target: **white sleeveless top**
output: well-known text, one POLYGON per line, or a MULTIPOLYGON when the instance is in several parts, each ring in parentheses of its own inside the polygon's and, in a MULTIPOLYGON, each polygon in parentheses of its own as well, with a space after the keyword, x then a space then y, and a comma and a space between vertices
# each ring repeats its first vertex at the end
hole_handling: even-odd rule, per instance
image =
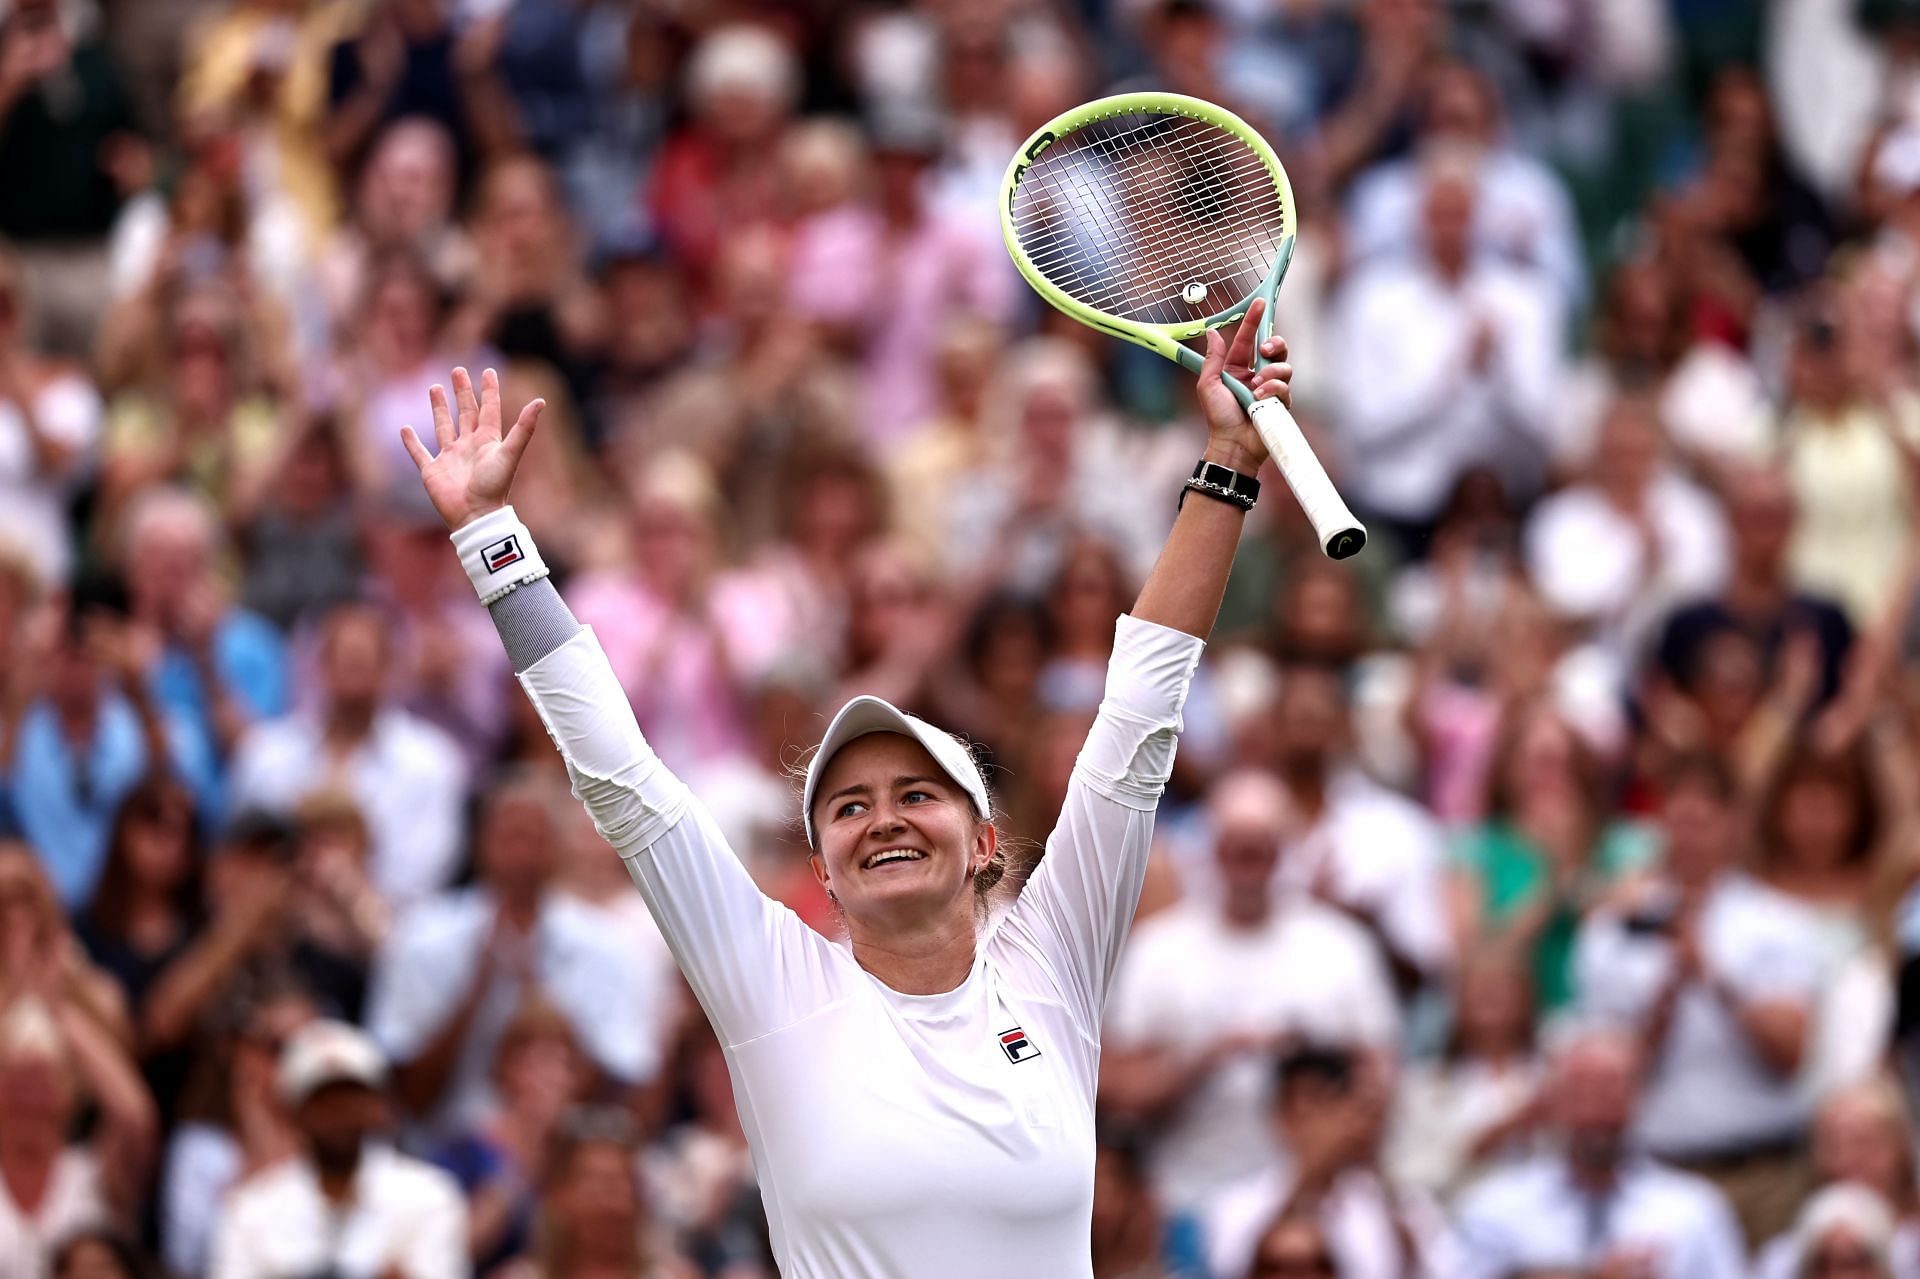
POLYGON ((46 1191, 36 1211, 30 1216, 15 1201, 5 1179, 0 1177, 0 1274, 13 1279, 45 1279, 53 1250, 71 1234, 108 1223, 109 1215, 101 1186, 100 1170, 92 1153, 76 1147, 67 1149, 56 1158, 46 1191))

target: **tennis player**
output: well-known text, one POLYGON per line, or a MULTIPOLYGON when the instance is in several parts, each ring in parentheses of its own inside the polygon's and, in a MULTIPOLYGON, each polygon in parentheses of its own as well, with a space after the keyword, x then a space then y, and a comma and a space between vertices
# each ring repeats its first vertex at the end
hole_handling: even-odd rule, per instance
MULTIPOLYGON (((1011 907, 987 930, 984 896, 1001 871, 990 796, 973 758, 956 738, 873 697, 856 697, 835 716, 805 775, 803 816, 814 873, 839 905, 852 944, 836 944, 760 893, 702 806, 650 750, 594 633, 578 624, 553 587, 531 536, 506 501, 541 410, 535 400, 504 435, 497 376, 484 373, 478 396, 464 369, 431 393, 437 457, 407 428, 402 438, 596 827, 620 854, 723 1044, 782 1274, 791 1279, 953 1279, 1005 1275, 1089 1279, 1095 1100, 1102 1009, 1143 879, 1156 806, 1170 771, 1188 685, 1216 616, 1265 449, 1221 375, 1223 368, 1265 396, 1288 396, 1287 365, 1252 370, 1258 302, 1230 341, 1211 332, 1199 390, 1210 438, 1160 557, 1129 615, 1119 619, 1104 701, 1080 755, 1046 855, 1011 907)), ((1263 354, 1283 358, 1277 338, 1263 354)))

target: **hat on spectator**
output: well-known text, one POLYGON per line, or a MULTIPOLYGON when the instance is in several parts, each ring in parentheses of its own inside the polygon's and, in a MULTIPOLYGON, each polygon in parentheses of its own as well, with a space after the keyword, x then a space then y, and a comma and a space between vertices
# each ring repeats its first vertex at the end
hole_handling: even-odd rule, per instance
POLYGON ((874 733, 886 732, 906 735, 920 744, 940 768, 971 800, 977 817, 984 821, 990 818, 991 804, 985 782, 969 750, 958 738, 874 696, 858 696, 847 703, 832 720, 821 743, 808 764, 803 795, 803 818, 810 847, 819 847, 812 810, 818 787, 830 759, 852 740, 874 733))
POLYGON ((297 1107, 322 1087, 338 1083, 352 1083, 376 1090, 384 1088, 387 1080, 387 1062, 381 1049, 369 1035, 349 1023, 331 1020, 315 1020, 294 1033, 283 1050, 279 1064, 278 1089, 284 1103, 297 1107))
POLYGON ((799 95, 799 69, 793 52, 777 35, 757 25, 741 23, 719 27, 703 38, 692 53, 687 74, 688 93, 696 104, 706 104, 719 95, 732 93, 749 95, 787 106, 799 95))

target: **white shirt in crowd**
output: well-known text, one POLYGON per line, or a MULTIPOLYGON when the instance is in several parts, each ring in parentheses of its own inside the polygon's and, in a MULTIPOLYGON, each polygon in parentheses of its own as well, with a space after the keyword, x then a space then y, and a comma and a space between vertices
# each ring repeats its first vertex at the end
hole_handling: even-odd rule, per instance
MULTIPOLYGON (((1535 1060, 1498 1070, 1483 1060, 1425 1061, 1408 1065, 1399 1078, 1387 1144, 1386 1167, 1395 1185, 1448 1197, 1478 1170, 1472 1149, 1482 1136, 1520 1113, 1538 1094, 1543 1074, 1535 1060)), ((1499 1154, 1493 1160, 1512 1159, 1512 1154, 1499 1154)))
POLYGON ((179 1125, 168 1140, 160 1184, 159 1227, 162 1262, 176 1275, 199 1275, 205 1273, 225 1194, 245 1171, 245 1155, 236 1137, 224 1127, 191 1120, 179 1125))
POLYGON ((1426 810, 1354 769, 1346 769, 1329 782, 1322 818, 1285 848, 1275 875, 1280 887, 1308 893, 1318 884, 1343 903, 1372 910, 1385 937, 1408 959, 1429 975, 1443 974, 1451 966, 1452 938, 1444 910, 1445 846, 1440 830, 1426 810))
POLYGON ((1458 1272, 1467 1279, 1500 1279, 1526 1272, 1582 1271, 1612 1256, 1642 1256, 1651 1267, 1651 1279, 1742 1279, 1746 1272, 1744 1250, 1737 1222, 1725 1200, 1709 1182, 1644 1159, 1630 1159, 1621 1169, 1612 1195, 1592 1197, 1573 1181, 1563 1157, 1542 1155, 1517 1168, 1492 1175, 1468 1191, 1455 1205, 1454 1221, 1471 1266, 1458 1272))
MULTIPOLYGON (((1756 1255, 1750 1279, 1801 1279, 1801 1267, 1807 1242, 1798 1228, 1788 1230, 1762 1246, 1756 1255)), ((1920 1279, 1920 1223, 1908 1218, 1896 1226, 1888 1248, 1890 1279, 1920 1279)))
MULTIPOLYGON (((1487 149, 1474 166, 1474 241, 1479 248, 1498 260, 1540 269, 1555 281, 1566 307, 1578 307, 1585 294, 1584 254, 1572 202, 1552 168, 1519 150, 1504 146, 1487 149)), ((1353 262, 1394 254, 1419 241, 1428 178, 1419 159, 1406 158, 1375 166, 1358 177, 1348 204, 1346 249, 1353 262)))
POLYGON ((22 551, 43 584, 65 584, 72 572, 72 546, 65 520, 65 507, 71 491, 86 472, 88 457, 98 440, 103 414, 101 398, 90 383, 76 374, 53 377, 32 399, 33 419, 42 433, 74 456, 59 475, 43 470, 24 416, 13 400, 0 400, 0 542, 22 551))
POLYGON ((846 946, 827 939, 758 891, 706 812, 645 744, 595 637, 584 628, 520 676, 604 837, 620 852, 722 1043, 761 1187, 776 1260, 785 1279, 968 1279, 990 1273, 1089 1279, 1095 1094, 1101 1014, 1143 879, 1156 807, 1170 771, 1185 693, 1204 645, 1195 637, 1125 616, 1119 622, 1105 701, 1076 764, 1059 824, 1016 904, 984 935, 970 975, 949 992, 918 997, 894 991, 859 967, 846 946))
MULTIPOLYGON (((1187 899, 1140 923, 1119 969, 1107 1021, 1109 1050, 1163 1046, 1190 1057, 1213 1051, 1224 1036, 1242 1034, 1268 1039, 1293 1034, 1320 1044, 1392 1049, 1398 1041, 1399 1011, 1391 981, 1372 937, 1345 915, 1303 896, 1290 893, 1277 902, 1264 924, 1245 929, 1228 926, 1216 905, 1187 899)), ((1221 1190, 1268 1167, 1279 1154, 1269 1130, 1274 1054, 1244 1051, 1222 1062, 1181 1102, 1177 1115, 1157 1134, 1149 1153, 1150 1171, 1164 1208, 1179 1212, 1197 1212, 1221 1190)))
POLYGON ((1338 447, 1349 464, 1342 481, 1357 504, 1399 519, 1428 520, 1437 515, 1459 476, 1476 465, 1491 465, 1513 486, 1535 485, 1550 447, 1554 404, 1561 378, 1564 306, 1552 278, 1541 272, 1487 261, 1476 263, 1457 287, 1442 279, 1423 258, 1389 258, 1361 268, 1336 300, 1332 353, 1338 391, 1336 422, 1338 447), (1483 323, 1492 335, 1492 353, 1483 371, 1472 369, 1473 338, 1483 323))
MULTIPOLYGON (((637 955, 616 914, 555 891, 544 896, 530 937, 524 981, 511 964, 498 962, 459 1054, 446 1093, 429 1124, 437 1131, 454 1132, 480 1120, 492 1101, 491 1078, 500 1037, 532 984, 563 1013, 588 1056, 613 1079, 629 1086, 653 1079, 661 1065, 664 1007, 672 998, 671 973, 637 955)), ((477 887, 445 894, 421 903, 399 918, 372 967, 366 1026, 392 1060, 405 1063, 417 1058, 467 997, 482 954, 492 939, 498 905, 488 891, 477 887)))
POLYGON ((300 712, 251 727, 239 742, 230 774, 229 806, 234 812, 257 806, 284 815, 313 793, 337 788, 349 794, 368 823, 371 836, 368 876, 391 905, 407 905, 448 884, 458 872, 463 845, 468 769, 459 745, 440 728, 404 710, 389 707, 377 715, 367 741, 332 768, 320 721, 300 712))
POLYGON ((0 1275, 8 1279, 45 1279, 54 1249, 72 1233, 107 1225, 111 1220, 103 1194, 99 1164, 91 1152, 75 1146, 55 1157, 46 1188, 35 1210, 30 1216, 14 1201, 4 1178, 0 1178, 0 1275))
MULTIPOLYGON (((1356 1168, 1340 1173, 1320 1205, 1317 1215, 1340 1279, 1459 1279, 1464 1263, 1459 1243, 1441 1210, 1422 1195, 1397 1192, 1372 1170, 1356 1168), (1414 1256, 1403 1256, 1410 1245, 1414 1256)), ((1202 1222, 1209 1273, 1219 1279, 1237 1279, 1246 1274, 1264 1232, 1292 1197, 1296 1173, 1284 1158, 1265 1170, 1229 1188, 1209 1205, 1202 1222)))
POLYGON ((1718 504, 1700 488, 1672 472, 1657 475, 1642 498, 1653 537, 1651 546, 1636 523, 1591 485, 1561 489, 1535 506, 1522 535, 1529 576, 1545 602, 1561 615, 1596 626, 1618 652, 1631 655, 1644 635, 1681 602, 1718 592, 1729 569, 1729 528, 1718 504))
POLYGON ((339 1207, 326 1200, 310 1162, 293 1159, 257 1174, 235 1189, 222 1215, 215 1238, 209 1279, 283 1279, 287 1276, 329 1274, 344 1279, 372 1279, 398 1272, 410 1279, 464 1279, 469 1273, 466 1205, 456 1181, 441 1169, 381 1146, 370 1146, 363 1155, 349 1203, 339 1207))
MULTIPOLYGON (((1734 1153, 1795 1139, 1809 1118, 1810 1107, 1796 1077, 1779 1075, 1766 1064, 1721 996, 1694 982, 1678 995, 1664 1043, 1651 1061, 1635 1127, 1638 1144, 1659 1157, 1677 1160, 1734 1153)), ((1729 873, 1710 888, 1701 913, 1698 938, 1703 964, 1712 976, 1744 1000, 1796 1000, 1812 1006, 1825 974, 1815 921, 1796 902, 1743 875, 1729 873)), ((1575 942, 1575 984, 1581 1009, 1603 1018, 1640 1022, 1649 1015, 1673 968, 1673 946, 1666 931, 1636 928, 1618 908, 1602 908, 1589 917, 1575 942)))

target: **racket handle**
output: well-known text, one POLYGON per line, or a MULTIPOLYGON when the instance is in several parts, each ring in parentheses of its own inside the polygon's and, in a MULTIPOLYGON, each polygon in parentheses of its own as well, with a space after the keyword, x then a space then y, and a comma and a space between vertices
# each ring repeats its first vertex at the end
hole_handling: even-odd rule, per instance
POLYGON ((1254 400, 1248 410, 1251 420, 1314 529, 1325 555, 1337 561, 1354 555, 1366 544, 1367 532, 1346 505, 1286 406, 1274 397, 1254 400))

